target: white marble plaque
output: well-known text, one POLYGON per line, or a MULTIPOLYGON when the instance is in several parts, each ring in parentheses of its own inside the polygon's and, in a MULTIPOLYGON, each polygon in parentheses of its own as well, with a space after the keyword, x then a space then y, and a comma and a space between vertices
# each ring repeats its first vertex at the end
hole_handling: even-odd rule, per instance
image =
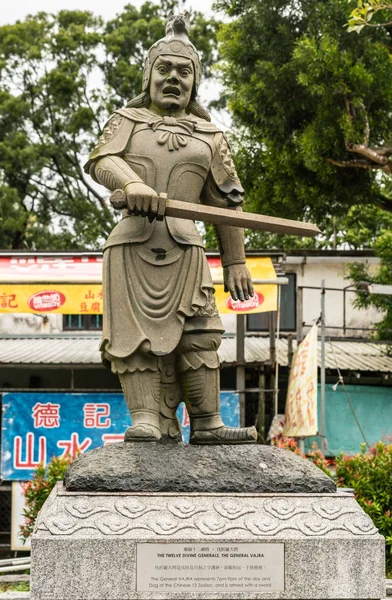
POLYGON ((267 592, 284 591, 284 543, 211 543, 202 544, 166 543, 137 543, 137 574, 136 591, 166 593, 190 592, 194 593, 267 592))

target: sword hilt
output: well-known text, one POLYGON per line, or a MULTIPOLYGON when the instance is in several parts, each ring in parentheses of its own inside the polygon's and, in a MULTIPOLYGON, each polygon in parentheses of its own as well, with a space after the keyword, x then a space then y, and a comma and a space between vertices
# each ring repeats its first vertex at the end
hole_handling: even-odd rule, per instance
POLYGON ((110 202, 112 205, 114 209, 119 210, 123 209, 127 207, 127 204, 125 192, 121 189, 115 189, 117 190, 113 191, 110 197, 110 202))
MULTIPOLYGON (((117 189, 112 192, 110 198, 110 202, 115 210, 120 210, 128 208, 127 198, 125 192, 121 189, 117 189)), ((164 217, 165 213, 165 201, 167 198, 167 193, 161 193, 157 195, 161 200, 159 203, 156 215, 157 220, 162 221, 164 217)))

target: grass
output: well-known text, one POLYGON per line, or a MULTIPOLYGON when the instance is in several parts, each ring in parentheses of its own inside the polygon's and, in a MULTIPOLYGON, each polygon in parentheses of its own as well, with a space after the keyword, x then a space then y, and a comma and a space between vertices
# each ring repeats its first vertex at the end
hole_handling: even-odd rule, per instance
POLYGON ((0 582, 0 593, 11 591, 27 592, 30 591, 30 584, 29 582, 9 583, 4 582, 0 582))

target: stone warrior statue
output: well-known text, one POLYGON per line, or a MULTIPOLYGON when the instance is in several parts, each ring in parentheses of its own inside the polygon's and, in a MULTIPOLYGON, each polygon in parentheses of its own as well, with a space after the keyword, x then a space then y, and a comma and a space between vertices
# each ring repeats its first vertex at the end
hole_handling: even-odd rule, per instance
MULTIPOLYGON (((219 393, 219 360, 217 352, 224 331, 215 303, 213 285, 201 238, 193 221, 164 216, 166 195, 172 199, 241 211, 243 189, 237 176, 225 136, 210 120, 209 114, 196 100, 201 68, 198 53, 188 38, 187 16, 170 16, 165 36, 150 48, 144 67, 143 92, 111 116, 85 167, 94 180, 112 191, 122 189, 126 198, 127 207, 124 216, 111 233, 104 248, 103 279, 104 305, 102 351, 103 359, 119 377, 132 419, 132 426, 126 430, 125 441, 140 442, 158 441, 162 436, 176 440, 180 429, 174 412, 181 401, 185 401, 190 418, 191 444, 238 444, 255 442, 257 435, 254 427, 238 429, 225 427, 220 416, 219 393)), ((253 294, 252 283, 245 262, 243 230, 225 225, 215 225, 224 272, 225 287, 234 299, 243 301, 253 294)))

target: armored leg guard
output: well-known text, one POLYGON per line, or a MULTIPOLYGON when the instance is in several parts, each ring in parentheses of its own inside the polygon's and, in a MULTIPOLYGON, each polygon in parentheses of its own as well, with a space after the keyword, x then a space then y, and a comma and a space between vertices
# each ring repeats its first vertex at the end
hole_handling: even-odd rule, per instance
POLYGON ((220 333, 198 334, 186 334, 182 339, 179 348, 182 352, 179 357, 178 363, 181 374, 181 384, 184 397, 190 417, 191 427, 190 444, 232 444, 255 443, 257 439, 257 433, 255 427, 245 428, 235 428, 225 427, 220 416, 220 406, 219 395, 220 389, 219 366, 219 360, 214 346, 218 347, 220 342, 220 333))
POLYGON ((160 391, 160 371, 143 371, 127 372, 123 374, 119 374, 120 383, 132 418, 132 425, 127 430, 125 434, 124 441, 129 442, 151 442, 158 441, 161 437, 159 413, 160 391))
POLYGON ((161 358, 160 362, 161 372, 161 389, 159 419, 160 417, 160 428, 163 440, 167 442, 179 442, 182 440, 180 424, 176 415, 177 406, 181 403, 181 391, 179 379, 175 366, 175 356, 171 354, 161 358))

